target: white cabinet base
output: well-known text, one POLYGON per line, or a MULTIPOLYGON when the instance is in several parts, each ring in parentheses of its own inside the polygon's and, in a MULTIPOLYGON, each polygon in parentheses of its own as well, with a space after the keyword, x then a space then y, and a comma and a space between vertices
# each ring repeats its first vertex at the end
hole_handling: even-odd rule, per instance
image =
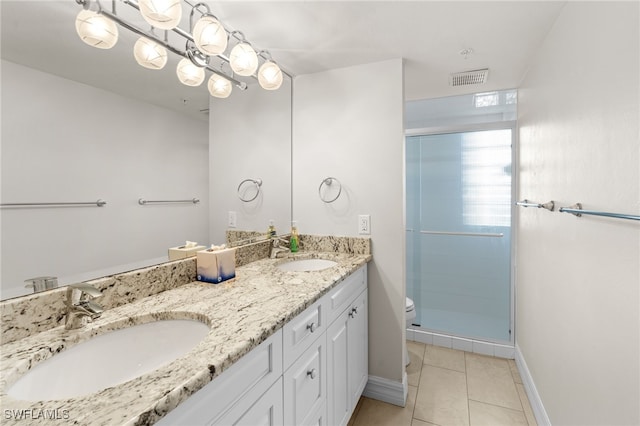
POLYGON ((367 273, 365 264, 278 331, 203 388, 159 420, 158 425, 266 425, 270 426, 297 425, 334 426, 347 424, 368 380, 368 328, 367 273))

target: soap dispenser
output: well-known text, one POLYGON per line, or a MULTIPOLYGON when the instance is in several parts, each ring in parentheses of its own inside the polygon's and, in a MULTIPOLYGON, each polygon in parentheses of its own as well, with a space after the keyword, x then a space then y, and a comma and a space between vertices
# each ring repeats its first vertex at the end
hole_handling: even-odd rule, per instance
POLYGON ((270 220, 269 223, 269 225, 267 233, 267 237, 268 239, 272 238, 276 236, 276 229, 274 224, 274 220, 270 220))
POLYGON ((299 248, 299 238, 297 228, 297 222, 293 220, 291 228, 290 243, 290 251, 296 253, 294 252, 298 252, 299 248))

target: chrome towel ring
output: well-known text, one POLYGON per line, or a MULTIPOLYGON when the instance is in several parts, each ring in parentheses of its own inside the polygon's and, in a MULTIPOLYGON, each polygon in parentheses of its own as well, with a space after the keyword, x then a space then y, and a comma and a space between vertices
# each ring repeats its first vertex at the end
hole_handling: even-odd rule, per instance
MULTIPOLYGON (((258 197, 262 183, 262 179, 250 179, 250 178, 242 181, 238 186, 237 191, 239 199, 244 202, 249 202, 253 201, 258 197), (255 185, 256 191, 255 195, 251 198, 244 198, 241 193, 241 189, 243 185, 249 183, 255 185)), ((246 192, 246 187, 245 190, 246 192)))
POLYGON ((341 193, 342 188, 341 184, 339 180, 333 177, 326 177, 321 183, 318 190, 320 199, 325 203, 331 203, 337 200, 341 193), (324 198, 322 190, 323 186, 330 187, 335 184, 339 185, 338 186, 337 194, 334 198, 330 199, 324 198))

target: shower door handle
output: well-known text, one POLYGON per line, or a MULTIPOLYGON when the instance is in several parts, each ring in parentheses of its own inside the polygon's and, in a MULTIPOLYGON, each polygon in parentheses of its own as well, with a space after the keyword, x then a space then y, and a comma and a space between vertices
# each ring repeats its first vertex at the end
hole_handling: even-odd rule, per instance
POLYGON ((501 238, 505 235, 502 233, 484 233, 462 232, 454 232, 432 231, 425 231, 421 230, 420 232, 421 234, 436 235, 464 236, 483 237, 490 237, 501 238))

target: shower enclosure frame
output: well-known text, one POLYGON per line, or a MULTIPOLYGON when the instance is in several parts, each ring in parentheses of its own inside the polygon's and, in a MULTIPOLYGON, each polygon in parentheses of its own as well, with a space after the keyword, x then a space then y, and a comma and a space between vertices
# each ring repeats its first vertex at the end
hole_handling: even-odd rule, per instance
MULTIPOLYGON (((515 284, 516 260, 515 252, 517 236, 516 215, 515 201, 517 196, 518 182, 518 133, 517 120, 471 124, 411 129, 406 129, 404 135, 405 166, 404 170, 406 187, 406 164, 407 138, 413 136, 429 136, 480 131, 503 130, 511 130, 511 184, 510 223, 511 236, 510 243, 510 281, 509 285, 510 291, 510 337, 509 341, 446 333, 441 330, 430 329, 423 326, 410 326, 409 329, 437 334, 448 337, 465 339, 473 341, 484 342, 493 344, 514 346, 516 334, 515 314, 516 288, 515 284)), ((408 254, 405 250, 404 266, 405 292, 407 275, 406 271, 408 254)), ((404 204, 405 218, 405 241, 407 236, 406 217, 407 213, 406 206, 406 191, 404 204)))

